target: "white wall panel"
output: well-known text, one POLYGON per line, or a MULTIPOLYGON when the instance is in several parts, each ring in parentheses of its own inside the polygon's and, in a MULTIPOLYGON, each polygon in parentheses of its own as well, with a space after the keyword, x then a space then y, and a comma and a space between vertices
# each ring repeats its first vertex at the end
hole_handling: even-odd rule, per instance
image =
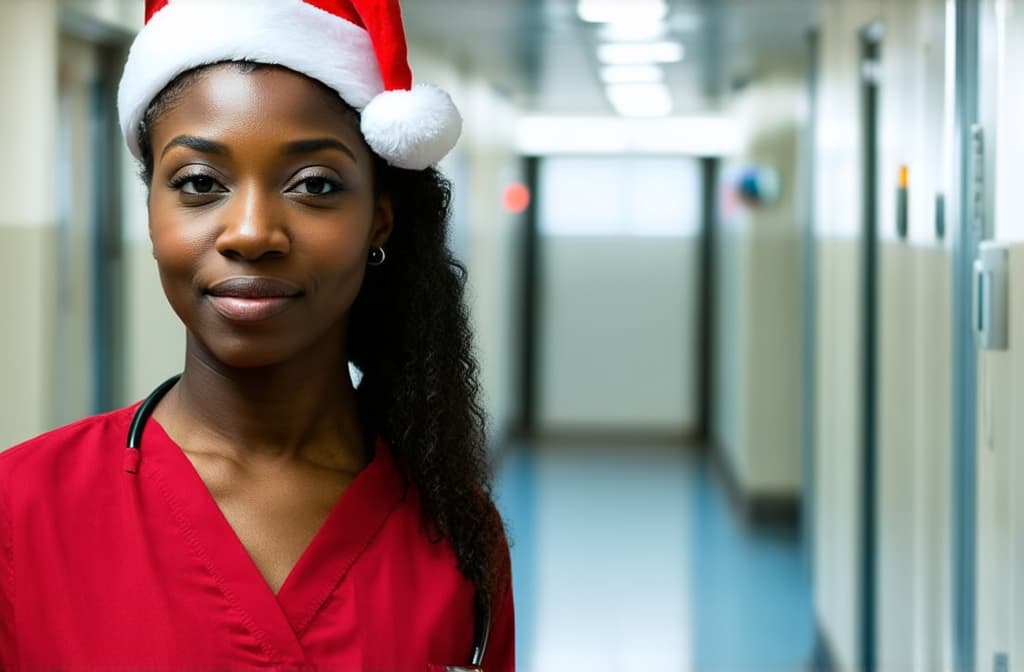
POLYGON ((682 433, 693 429, 697 423, 695 309, 699 240, 690 237, 544 237, 542 256, 542 298, 539 367, 539 417, 541 428, 552 430, 568 429, 623 428, 682 433))
POLYGON ((541 164, 538 207, 541 241, 539 374, 539 422, 544 429, 638 428, 681 433, 693 429, 697 423, 696 376, 696 306, 700 240, 693 235, 699 230, 700 192, 696 160, 683 158, 549 157, 541 164))

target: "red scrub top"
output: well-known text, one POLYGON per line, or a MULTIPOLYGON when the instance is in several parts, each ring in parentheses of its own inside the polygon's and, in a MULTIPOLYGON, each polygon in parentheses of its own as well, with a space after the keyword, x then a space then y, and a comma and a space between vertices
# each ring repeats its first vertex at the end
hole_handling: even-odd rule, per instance
MULTIPOLYGON (((350 484, 276 596, 270 590, 185 454, 152 418, 145 428, 137 474, 125 471, 126 437, 135 406, 77 422, 0 453, 0 670, 225 670, 242 669, 431 672, 447 665, 469 665, 474 623, 474 587, 458 571, 454 554, 448 543, 432 543, 421 527, 419 502, 414 489, 406 488, 387 447, 379 446, 371 463, 350 484)), ((488 672, 511 672, 514 668, 511 583, 506 581, 497 593, 484 669, 488 672)))

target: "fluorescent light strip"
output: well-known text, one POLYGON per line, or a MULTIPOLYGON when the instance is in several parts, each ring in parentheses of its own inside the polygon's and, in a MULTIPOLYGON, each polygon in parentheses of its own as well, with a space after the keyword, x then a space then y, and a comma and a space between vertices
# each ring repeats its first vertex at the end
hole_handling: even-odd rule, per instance
POLYGON ((635 42, 660 40, 666 37, 667 29, 664 23, 659 21, 641 21, 631 20, 604 24, 600 31, 600 38, 607 42, 635 42))
POLYGON ((642 65, 606 66, 601 69, 600 75, 603 82, 607 84, 622 84, 641 83, 646 84, 663 82, 664 74, 661 68, 652 64, 642 65))
POLYGON ((672 111, 672 99, 668 88, 662 84, 615 84, 606 86, 606 93, 611 104, 619 114, 625 117, 661 117, 670 115, 672 111))
POLYGON ((664 41, 651 43, 614 43, 598 45, 598 57, 601 62, 607 65, 633 65, 657 63, 673 63, 683 60, 685 53, 683 45, 677 42, 664 41))
POLYGON ((669 14, 669 8, 665 0, 579 0, 577 7, 577 13, 583 21, 594 23, 607 23, 630 22, 641 20, 654 21, 661 21, 669 14))

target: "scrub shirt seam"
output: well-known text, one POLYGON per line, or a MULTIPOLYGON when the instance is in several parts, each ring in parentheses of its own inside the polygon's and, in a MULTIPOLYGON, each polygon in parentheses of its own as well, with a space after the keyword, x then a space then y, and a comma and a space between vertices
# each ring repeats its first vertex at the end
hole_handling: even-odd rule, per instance
POLYGON ((173 495, 167 487, 157 468, 153 464, 153 474, 156 482, 172 511, 173 516, 185 535, 192 551, 201 561, 221 592, 228 601, 234 611, 239 614, 243 623, 249 630, 267 657, 279 664, 285 664, 285 658, 280 655, 275 655, 277 648, 270 643, 248 613, 241 607, 235 594, 226 586, 196 538, 194 531, 182 513, 173 495))
POLYGON ((296 633, 299 637, 303 636, 312 624, 318 614, 323 610, 331 595, 336 592, 354 565, 367 551, 380 535, 386 523, 405 498, 404 494, 395 500, 377 527, 345 566, 338 579, 334 582, 316 599, 311 601, 311 605, 308 609, 308 614, 304 616, 300 622, 301 626, 296 633))

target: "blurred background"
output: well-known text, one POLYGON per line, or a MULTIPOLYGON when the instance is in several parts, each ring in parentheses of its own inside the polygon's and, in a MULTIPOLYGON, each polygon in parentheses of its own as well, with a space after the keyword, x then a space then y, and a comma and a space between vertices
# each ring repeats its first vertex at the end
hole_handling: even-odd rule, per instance
MULTIPOLYGON (((513 541, 519 668, 526 671, 957 670, 1005 672, 1024 665, 1024 497, 1016 487, 1024 441, 1024 204, 1017 197, 1024 171, 1024 0, 405 0, 415 75, 450 90, 467 120, 463 141, 442 166, 456 186, 451 244, 470 269, 470 298, 489 414, 498 496, 513 541)), ((134 402, 182 365, 184 332, 164 301, 149 249, 144 190, 116 129, 115 93, 127 47, 142 21, 142 0, 1 0, 0 22, 0 304, 4 318, 0 356, 0 447, 81 417, 134 402)))

